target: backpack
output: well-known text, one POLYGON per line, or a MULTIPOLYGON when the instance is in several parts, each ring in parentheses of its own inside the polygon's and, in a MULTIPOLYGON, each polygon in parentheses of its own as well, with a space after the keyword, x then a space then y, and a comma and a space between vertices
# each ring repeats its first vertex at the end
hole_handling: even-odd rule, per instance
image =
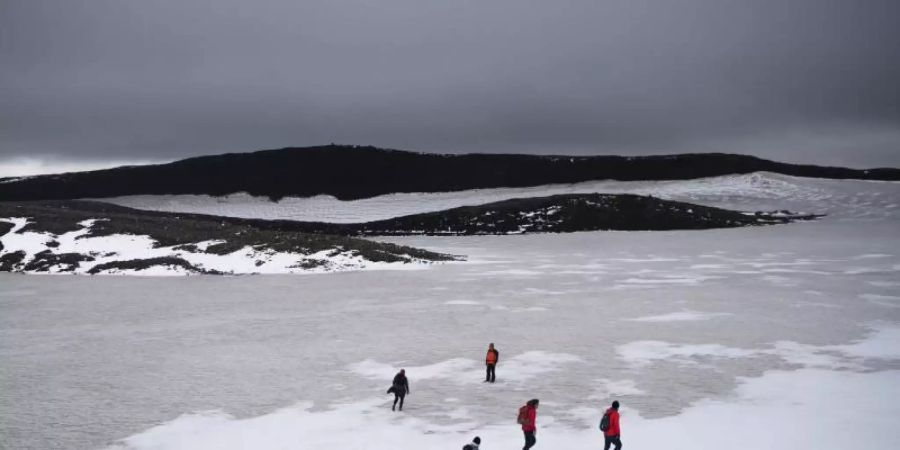
POLYGON ((518 411, 517 423, 521 425, 526 423, 527 421, 528 405, 523 405, 525 406, 520 407, 519 412, 518 411))
POLYGON ((608 431, 610 427, 610 419, 609 412, 606 412, 603 416, 601 420, 599 425, 599 429, 604 432, 608 431))
POLYGON ((463 450, 474 450, 474 446, 473 448, 472 444, 467 444, 463 446, 463 450))

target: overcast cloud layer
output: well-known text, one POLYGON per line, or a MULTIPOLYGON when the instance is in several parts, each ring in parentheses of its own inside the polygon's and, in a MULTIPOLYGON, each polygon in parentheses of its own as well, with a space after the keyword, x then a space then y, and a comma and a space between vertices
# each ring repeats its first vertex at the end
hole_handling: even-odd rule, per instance
POLYGON ((894 0, 604 0, 583 1, 473 0, 165 0, 143 1, 117 0, 4 0, 0 13, 0 176, 12 174, 17 166, 107 165, 112 161, 167 161, 195 155, 330 143, 365 144, 422 151, 605 154, 638 154, 713 151, 748 153, 779 160, 864 167, 900 165, 900 2, 894 0))

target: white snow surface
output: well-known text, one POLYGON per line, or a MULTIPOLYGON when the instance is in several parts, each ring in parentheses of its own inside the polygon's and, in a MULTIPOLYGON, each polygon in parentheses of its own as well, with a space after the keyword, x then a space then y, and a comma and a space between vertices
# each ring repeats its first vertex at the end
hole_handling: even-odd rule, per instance
POLYGON ((662 322, 685 321, 708 320, 725 315, 730 315, 730 313, 710 313, 694 311, 681 311, 671 313, 651 316, 647 316, 624 320, 640 322, 662 322))
MULTIPOLYGON (((701 400, 676 416, 654 419, 643 417, 637 408, 622 407, 622 440, 637 448, 709 449, 842 449, 861 445, 875 449, 892 449, 900 437, 895 421, 900 415, 900 370, 890 370, 871 373, 824 370, 812 358, 798 371, 771 370, 758 377, 741 379, 731 398, 701 400), (828 433, 851 424, 856 433, 828 433), (833 404, 841 398, 850 404, 837 409, 833 404), (683 430, 704 430, 700 433, 687 433, 683 430)), ((465 443, 474 435, 480 435, 483 448, 516 448, 522 441, 514 426, 498 424, 481 425, 470 419, 470 408, 457 406, 458 399, 448 399, 446 416, 454 419, 444 425, 415 414, 393 414, 386 410, 389 399, 375 397, 363 400, 339 403, 314 411, 312 402, 304 402, 256 417, 238 418, 220 410, 189 413, 124 439, 106 449, 193 449, 197 450, 265 448, 270 449, 308 448, 439 449, 465 443)), ((595 428, 604 407, 570 407, 550 401, 539 407, 537 440, 543 448, 592 449, 602 445, 602 435, 595 428), (558 420, 565 416, 578 427, 558 420)), ((849 356, 900 360, 900 328, 880 326, 867 338, 849 346, 807 347, 809 353, 837 351, 849 356)), ((479 386, 478 373, 472 373, 475 361, 459 358, 407 369, 408 376, 418 380, 440 380, 479 386)), ((655 343, 650 357, 664 359, 677 355, 709 355, 738 358, 748 356, 748 351, 713 345, 677 347, 655 343)), ((515 356, 513 360, 527 365, 503 368, 514 375, 534 364, 545 369, 532 370, 532 376, 548 371, 562 370, 561 364, 579 361, 578 357, 541 352, 515 356)), ((598 381, 603 387, 590 400, 645 395, 633 380, 602 380, 598 381)), ((357 375, 387 382, 398 366, 366 360, 350 366, 357 375)), ((648 344, 635 343, 621 352, 626 361, 644 361, 648 344)))
MULTIPOLYGON (((319 273, 354 270, 377 269, 414 269, 423 267, 425 261, 412 259, 412 263, 390 263, 369 261, 357 254, 339 249, 324 250, 306 254, 260 249, 247 246, 231 253, 222 255, 205 252, 209 246, 220 241, 204 241, 196 243, 198 252, 181 249, 176 246, 157 247, 154 239, 144 235, 132 235, 86 236, 97 219, 79 222, 81 229, 59 235, 43 232, 19 232, 28 222, 27 218, 14 217, 0 218, 0 222, 8 222, 15 225, 7 234, 0 236, 0 256, 18 251, 25 251, 24 265, 32 260, 37 253, 47 250, 57 254, 74 253, 93 256, 94 260, 81 262, 74 270, 66 271, 58 265, 50 268, 46 273, 86 274, 96 266, 110 262, 165 257, 178 257, 200 269, 228 274, 268 274, 319 273), (298 266, 303 261, 316 261, 322 263, 309 268, 298 266), (55 247, 47 245, 53 242, 58 243, 55 247)), ((193 272, 179 266, 155 265, 142 270, 104 269, 97 274, 156 276, 187 275, 193 272)))
MULTIPOLYGON (((786 208, 833 213, 823 220, 780 226, 697 231, 588 233, 461 237, 391 237, 390 242, 468 256, 467 262, 433 265, 418 271, 357 271, 318 276, 194 277, 33 277, 0 273, 0 448, 31 449, 457 449, 479 434, 483 449, 522 448, 522 434, 514 419, 518 407, 530 398, 539 398, 537 449, 602 449, 597 423, 612 399, 622 402, 622 438, 626 448, 661 449, 835 450, 853 447, 888 450, 900 443, 900 247, 900 217, 890 204, 900 204, 896 183, 778 178, 797 186, 799 194, 779 196, 767 210, 786 208), (412 390, 402 412, 392 412, 386 389, 400 368, 407 370, 412 390), (490 341, 501 351, 496 383, 484 383, 484 353, 490 341)), ((16 245, 38 251, 44 237, 25 234, 16 245)), ((756 207, 770 199, 734 196, 725 200, 756 207)))
MULTIPOLYGON (((839 449, 860 446, 875 449, 891 449, 900 438, 895 422, 900 408, 895 400, 900 397, 899 371, 892 371, 869 374, 804 369, 791 372, 770 372, 761 377, 743 381, 729 401, 707 400, 690 407, 676 417, 652 420, 642 417, 639 411, 627 407, 621 408, 622 438, 630 447, 648 449, 839 449), (855 433, 829 433, 846 426, 848 410, 867 419, 853 422, 855 433), (845 414, 827 414, 839 399, 852 399, 853 407, 838 408, 845 414)), ((390 450, 397 449, 436 449, 460 447, 477 434, 482 440, 482 448, 518 448, 523 439, 507 425, 491 425, 473 429, 475 423, 465 420, 466 410, 461 409, 463 419, 450 425, 439 425, 426 419, 407 415, 399 416, 386 413, 384 398, 336 405, 319 412, 311 411, 311 404, 301 404, 261 416, 239 419, 221 411, 188 414, 125 439, 108 449, 175 449, 196 450, 321 448, 390 450)), ((603 443, 602 434, 595 428, 603 409, 586 407, 567 410, 558 407, 549 414, 538 408, 538 445, 543 448, 584 450, 600 448, 603 443), (572 427, 558 423, 554 414, 572 416, 582 426, 572 427)))
POLYGON ((206 214, 235 217, 347 223, 366 222, 463 206, 484 204, 508 199, 578 193, 628 193, 748 211, 773 211, 786 209, 791 211, 835 215, 843 217, 898 215, 900 211, 896 206, 900 183, 800 178, 765 172, 742 175, 732 175, 689 180, 657 181, 600 181, 519 188, 478 189, 444 193, 399 193, 352 201, 341 201, 331 196, 321 195, 307 198, 287 197, 275 203, 264 197, 254 197, 242 192, 220 197, 197 195, 143 195, 96 199, 123 206, 148 210, 206 214), (878 195, 888 189, 894 196, 878 195), (805 209, 815 205, 815 210, 805 209))

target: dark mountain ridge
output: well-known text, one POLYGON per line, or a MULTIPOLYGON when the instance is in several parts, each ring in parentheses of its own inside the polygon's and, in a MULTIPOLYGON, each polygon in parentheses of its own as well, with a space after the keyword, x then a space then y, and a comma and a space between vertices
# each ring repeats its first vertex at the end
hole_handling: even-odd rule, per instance
POLYGON ((443 192, 482 188, 521 187, 600 180, 664 180, 687 179, 765 171, 795 176, 840 179, 900 180, 900 169, 882 168, 865 170, 782 163, 745 155, 715 153, 628 157, 616 156, 564 156, 505 154, 433 154, 353 146, 328 145, 197 157, 160 165, 132 166, 93 171, 29 177, 0 179, 0 200, 9 201, 102 198, 130 195, 190 194, 220 196, 240 192, 277 199, 288 196, 302 197, 330 195, 342 200, 352 200, 399 192, 443 192))

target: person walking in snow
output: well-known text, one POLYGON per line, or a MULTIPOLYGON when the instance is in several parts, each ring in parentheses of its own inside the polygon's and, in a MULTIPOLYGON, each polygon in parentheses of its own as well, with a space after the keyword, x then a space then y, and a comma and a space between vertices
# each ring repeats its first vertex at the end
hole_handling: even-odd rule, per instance
POLYGON ((539 400, 537 399, 532 399, 519 409, 518 423, 522 424, 522 429, 525 439, 525 445, 522 450, 528 450, 536 444, 536 419, 539 400))
POLYGON ((623 447, 620 438, 620 428, 619 401, 613 401, 611 407, 605 412, 600 424, 600 428, 604 433, 605 441, 604 450, 609 450, 611 445, 615 445, 615 450, 619 450, 623 447))
POLYGON ((485 382, 495 382, 495 369, 496 365, 499 361, 499 352, 494 348, 494 343, 490 343, 487 351, 485 360, 486 364, 486 377, 485 382))
POLYGON ((388 393, 393 393, 395 396, 392 407, 392 411, 396 410, 397 404, 399 399, 399 410, 402 411, 405 396, 410 393, 408 381, 405 375, 405 369, 401 369, 394 377, 391 388, 388 389, 388 393))
POLYGON ((476 436, 471 443, 467 444, 463 446, 463 450, 479 450, 479 448, 481 441, 480 437, 476 436))

